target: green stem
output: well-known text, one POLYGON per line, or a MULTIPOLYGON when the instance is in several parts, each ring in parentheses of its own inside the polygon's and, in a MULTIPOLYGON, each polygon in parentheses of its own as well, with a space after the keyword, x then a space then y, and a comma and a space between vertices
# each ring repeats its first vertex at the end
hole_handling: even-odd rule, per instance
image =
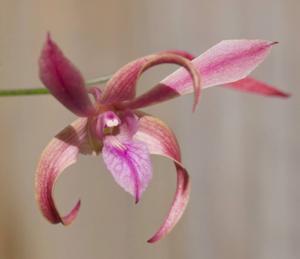
MULTIPOLYGON (((27 88, 25 89, 7 89, 1 90, 0 88, 0 97, 11 96, 18 96, 37 95, 43 95, 48 94, 50 93, 48 89, 44 88, 27 88)), ((86 86, 90 86, 98 84, 106 83, 111 77, 110 75, 106 76, 105 76, 93 79, 86 82, 86 86)))
POLYGON ((93 79, 92 79, 86 82, 86 85, 89 86, 93 86, 93 85, 106 83, 112 76, 113 75, 108 75, 100 77, 93 79))
POLYGON ((14 96, 19 96, 34 95, 38 95, 49 94, 49 93, 48 89, 44 88, 30 88, 26 89, 16 89, 4 90, 0 90, 0 95, 1 97, 14 96))

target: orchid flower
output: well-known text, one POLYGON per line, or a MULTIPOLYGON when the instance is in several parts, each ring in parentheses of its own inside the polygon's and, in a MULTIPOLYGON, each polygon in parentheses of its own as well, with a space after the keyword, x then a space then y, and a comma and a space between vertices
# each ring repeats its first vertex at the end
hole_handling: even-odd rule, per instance
POLYGON ((170 232, 181 217, 188 202, 190 191, 190 183, 188 173, 181 161, 180 149, 175 136, 171 130, 164 122, 157 118, 137 110, 141 108, 189 93, 194 93, 193 110, 195 110, 199 100, 201 89, 217 85, 224 85, 229 88, 271 96, 287 97, 286 94, 252 78, 247 78, 248 74, 265 59, 274 43, 262 40, 232 40, 222 41, 197 58, 183 51, 169 51, 161 52, 140 58, 126 65, 117 71, 102 90, 97 87, 86 88, 83 77, 79 71, 64 55, 56 43, 48 36, 39 60, 39 71, 41 80, 55 98, 79 118, 53 138, 43 152, 37 167, 35 184, 37 201, 43 215, 52 223, 70 224, 77 216, 80 206, 79 200, 69 214, 62 216, 57 209, 53 197, 53 189, 58 178, 67 167, 75 163, 79 154, 102 155, 103 161, 116 182, 126 191, 132 195, 136 203, 140 200, 152 177, 152 170, 150 158, 151 154, 163 156, 170 159, 174 162, 177 175, 177 187, 172 205, 162 225, 158 230, 148 241, 152 243, 159 240, 170 232), (136 97, 136 91, 137 81, 145 70, 162 63, 171 63, 183 66, 143 95, 136 97))

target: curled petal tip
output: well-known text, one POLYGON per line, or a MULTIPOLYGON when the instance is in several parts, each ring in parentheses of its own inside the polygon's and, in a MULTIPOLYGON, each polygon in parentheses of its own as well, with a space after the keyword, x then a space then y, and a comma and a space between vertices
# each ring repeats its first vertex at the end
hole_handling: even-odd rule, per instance
POLYGON ((156 233, 146 242, 150 243, 154 243, 160 240, 170 233, 177 223, 182 216, 185 210, 188 203, 190 194, 191 186, 189 178, 187 171, 179 164, 176 165, 177 173, 177 184, 175 196, 170 210, 168 214, 163 223, 156 233))
POLYGON ((197 89, 195 93, 194 101, 192 109, 192 112, 195 112, 199 103, 200 99, 200 89, 197 89))
POLYGON ((194 102, 192 109, 193 114, 195 112, 197 108, 197 104, 195 103, 194 102))
POLYGON ((176 190, 171 207, 161 226, 151 238, 146 242, 151 243, 158 241, 167 235, 174 227, 181 218, 189 200, 190 188, 190 182, 188 173, 181 163, 180 154, 180 149, 175 136, 173 133, 163 122, 156 118, 145 115, 140 115, 142 116, 139 121, 139 130, 135 136, 138 140, 143 141, 148 145, 151 154, 162 155, 174 161, 177 175, 177 181, 176 190))
POLYGON ((198 76, 195 82, 194 83, 194 100, 193 107, 192 111, 195 112, 200 101, 201 87, 201 76, 199 72, 198 75, 198 76))
POLYGON ((155 243, 156 239, 155 241, 153 238, 151 238, 147 240, 147 242, 152 244, 155 243))
POLYGON ((60 223, 64 225, 69 225, 77 217, 80 207, 80 201, 78 201, 71 211, 65 216, 61 216, 55 204, 53 196, 54 187, 59 177, 66 168, 76 162, 79 153, 85 154, 89 154, 93 151, 88 143, 87 128, 87 119, 79 119, 66 128, 55 137, 48 145, 42 154, 37 167, 35 185, 36 198, 39 208, 46 219, 53 224, 60 223))
POLYGON ((71 224, 74 221, 78 214, 80 209, 81 203, 81 202, 79 199, 78 201, 69 214, 65 216, 61 219, 62 223, 62 224, 66 226, 71 224))

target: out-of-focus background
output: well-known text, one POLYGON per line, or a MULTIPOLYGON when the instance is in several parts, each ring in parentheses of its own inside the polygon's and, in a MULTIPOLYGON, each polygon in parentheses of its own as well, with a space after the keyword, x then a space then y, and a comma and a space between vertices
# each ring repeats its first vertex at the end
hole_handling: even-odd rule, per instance
MULTIPOLYGON (((300 121, 299 116, 300 50, 299 46, 300 2, 296 0, 153 0, 149 1, 139 0, 82 1, 76 0, 29 1, 0 0, 0 89, 40 86, 37 71, 37 59, 47 31, 51 31, 53 37, 88 79, 111 73, 129 61, 143 55, 166 49, 183 49, 199 54, 223 39, 247 38, 252 39, 259 38, 280 41, 266 61, 255 71, 254 76, 293 94, 291 99, 267 98, 236 92, 218 87, 204 92, 198 112, 191 114, 192 96, 186 96, 146 110, 165 120, 175 131, 182 148, 183 160, 191 175, 192 181, 192 191, 190 203, 184 217, 170 235, 157 244, 150 245, 145 242, 154 232, 162 221, 169 207, 175 187, 175 175, 172 163, 162 158, 154 157, 154 177, 140 204, 134 205, 133 199, 118 186, 104 167, 101 157, 81 157, 76 165, 71 167, 58 183, 55 194, 60 211, 67 212, 78 198, 82 198, 82 207, 78 218, 71 226, 51 225, 41 216, 34 199, 34 172, 40 153, 52 137, 76 118, 50 96, 0 98, 0 171, 0 259, 63 259, 67 258, 148 259, 192 259, 196 258, 215 259, 295 259, 300 257, 300 199, 299 182, 300 121)), ((147 72, 139 84, 140 93, 146 90, 177 67, 163 66, 147 72)))

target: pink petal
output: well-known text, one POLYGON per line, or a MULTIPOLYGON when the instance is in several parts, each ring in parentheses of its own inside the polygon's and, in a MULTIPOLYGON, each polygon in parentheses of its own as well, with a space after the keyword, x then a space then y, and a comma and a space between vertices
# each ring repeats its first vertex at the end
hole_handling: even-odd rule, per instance
POLYGON ((185 209, 189 199, 190 187, 189 177, 187 172, 181 163, 180 149, 175 136, 173 133, 163 122, 156 118, 146 115, 145 115, 140 118, 139 123, 139 127, 138 131, 135 136, 135 139, 142 141, 147 144, 149 150, 151 154, 155 154, 164 156, 174 161, 177 173, 177 186, 176 191, 173 202, 171 208, 162 225, 158 230, 147 242, 153 243, 159 240, 168 234, 173 228, 177 223, 181 217, 185 209))
POLYGON ((53 192, 54 186, 58 178, 65 169, 76 162, 79 153, 87 154, 92 152, 87 139, 87 119, 78 119, 73 123, 57 135, 48 145, 43 152, 37 167, 35 185, 37 201, 43 215, 52 223, 60 223, 67 225, 73 221, 77 215, 80 207, 80 200, 67 216, 63 216, 60 215, 55 205, 53 198, 53 192))
POLYGON ((46 42, 42 50, 41 55, 39 61, 39 69, 40 79, 53 95, 67 108, 71 111, 79 116, 88 116, 94 113, 94 108, 88 96, 85 86, 84 80, 79 71, 64 55, 57 45, 50 37, 50 35, 48 35, 46 42))
POLYGON ((181 56, 185 54, 165 52, 162 52, 157 54, 147 56, 136 60, 126 65, 117 72, 113 76, 104 89, 101 101, 104 104, 117 104, 123 101, 131 100, 135 97, 136 93, 136 84, 138 80, 142 73, 151 67, 159 64, 168 63, 177 64, 183 67, 183 70, 187 72, 188 77, 190 77, 194 91, 194 103, 193 110, 194 110, 199 101, 200 93, 200 77, 194 66, 193 66, 189 60, 181 56))
MULTIPOLYGON (((232 83, 244 78, 256 68, 266 57, 268 55, 271 47, 276 43, 262 40, 227 40, 219 43, 198 57, 191 62, 196 66, 201 76, 202 82, 202 88, 207 88, 213 86, 232 83)), ((156 86, 149 91, 137 98, 129 102, 126 107, 129 108, 134 109, 143 107, 168 100, 178 96, 193 92, 190 78, 186 71, 180 68, 163 80, 156 86)), ((281 92, 277 89, 267 87, 268 91, 262 84, 259 88, 252 87, 251 91, 258 94, 274 92, 281 92)), ((250 91, 241 84, 237 84, 234 88, 244 91, 250 91)))
MULTIPOLYGON (((192 61, 193 64, 197 67, 203 78, 203 86, 206 87, 218 85, 227 83, 239 80, 243 78, 253 71, 267 56, 274 42, 259 40, 225 40, 216 45, 192 61)), ((190 92, 192 91, 190 79, 189 78, 184 70, 179 69, 165 79, 160 83, 169 85, 180 92, 186 92, 188 87, 190 92), (179 79, 182 84, 177 84, 179 79)))
POLYGON ((225 84, 223 87, 251 93, 256 93, 267 96, 282 97, 288 97, 291 95, 290 94, 279 90, 261 81, 255 79, 253 78, 247 77, 243 79, 232 83, 225 84))
POLYGON ((142 194, 145 190, 152 176, 152 171, 150 157, 147 145, 140 141, 126 140, 121 142, 117 137, 113 136, 108 136, 104 138, 104 144, 102 152, 103 158, 107 168, 111 173, 116 181, 124 190, 128 192, 135 197, 136 204, 140 199, 142 194))
POLYGON ((127 139, 132 139, 134 135, 135 135, 137 131, 139 126, 138 123, 139 118, 138 117, 136 114, 129 110, 128 110, 124 112, 120 115, 122 120, 122 123, 120 127, 120 132, 118 136, 118 138, 127 139))

